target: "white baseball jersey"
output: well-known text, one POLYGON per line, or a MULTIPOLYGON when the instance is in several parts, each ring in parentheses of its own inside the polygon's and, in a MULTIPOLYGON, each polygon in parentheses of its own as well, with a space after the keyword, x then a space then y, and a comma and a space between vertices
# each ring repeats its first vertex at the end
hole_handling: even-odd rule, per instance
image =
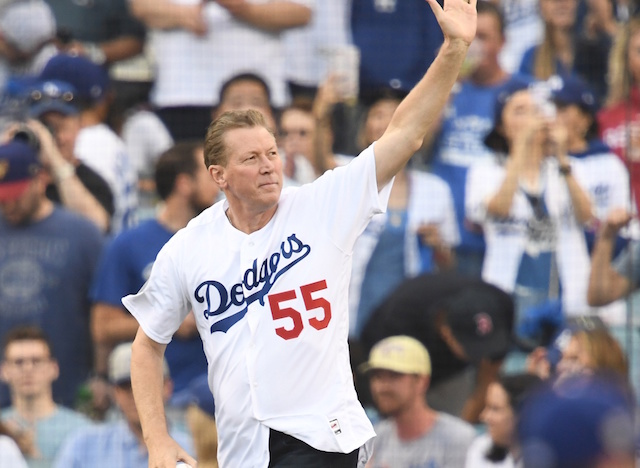
POLYGON ((289 434, 322 451, 349 453, 361 446, 376 434, 355 394, 347 344, 348 326, 348 294, 352 249, 357 238, 373 215, 385 211, 391 184, 378 193, 372 145, 350 164, 328 172, 311 184, 283 190, 276 213, 266 226, 251 234, 240 232, 231 225, 225 215, 226 201, 219 202, 196 218, 174 236, 159 253, 148 281, 137 295, 124 297, 123 304, 136 318, 147 336, 160 343, 168 343, 189 311, 193 309, 209 365, 209 384, 215 397, 219 440, 218 459, 221 467, 267 467, 269 461, 268 446, 269 428, 289 434))

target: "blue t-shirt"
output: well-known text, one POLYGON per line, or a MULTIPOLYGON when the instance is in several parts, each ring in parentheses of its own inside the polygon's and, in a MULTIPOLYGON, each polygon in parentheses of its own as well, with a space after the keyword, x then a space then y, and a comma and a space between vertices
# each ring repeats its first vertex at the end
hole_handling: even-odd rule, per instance
POLYGON ((484 137, 493 129, 496 97, 504 83, 492 86, 480 86, 466 80, 457 84, 444 112, 440 131, 434 144, 433 162, 430 170, 447 182, 452 193, 461 240, 458 248, 482 253, 485 247, 482 234, 469 229, 465 222, 465 190, 467 170, 474 163, 494 157, 492 152, 484 143, 484 137))
MULTIPOLYGON (((97 425, 90 428, 74 433, 61 449, 54 465, 55 468, 130 468, 147 467, 149 463, 147 450, 133 434, 124 420, 110 423, 97 425)), ((193 454, 192 440, 187 433, 170 429, 170 436, 184 449, 189 453, 193 454)))
MULTIPOLYGON (((153 264, 159 251, 173 234, 153 218, 136 227, 122 232, 108 245, 100 262, 91 291, 91 298, 94 303, 99 302, 122 308, 121 297, 136 293, 148 279, 153 264)), ((185 389, 193 378, 207 372, 207 364, 200 337, 197 335, 188 339, 174 338, 167 347, 165 355, 174 385, 174 394, 185 389)))
POLYGON ((351 25, 353 43, 360 49, 360 86, 362 91, 374 90, 384 86, 409 91, 421 79, 430 63, 434 60, 438 49, 443 41, 443 36, 431 9, 421 0, 352 0, 351 25))
MULTIPOLYGON (((45 330, 52 344, 54 354, 60 366, 60 376, 53 384, 54 400, 67 406, 73 406, 77 391, 89 375, 92 368, 92 342, 89 327, 89 309, 88 291, 103 245, 103 236, 94 224, 82 217, 63 208, 56 206, 51 214, 44 219, 26 226, 15 227, 9 224, 0 216, 0 308, 0 338, 17 325, 36 325, 45 330)), ((0 383, 0 406, 4 407, 10 405, 7 387, 0 383)))
MULTIPOLYGON (((58 452, 69 435, 81 428, 86 428, 92 424, 91 420, 82 414, 64 407, 58 406, 54 412, 48 417, 38 419, 35 423, 35 444, 39 453, 37 457, 27 457, 26 459, 30 468, 49 468, 52 464, 58 452)), ((30 431, 32 423, 23 419, 12 407, 2 412, 0 420, 15 424, 22 429, 30 431)))

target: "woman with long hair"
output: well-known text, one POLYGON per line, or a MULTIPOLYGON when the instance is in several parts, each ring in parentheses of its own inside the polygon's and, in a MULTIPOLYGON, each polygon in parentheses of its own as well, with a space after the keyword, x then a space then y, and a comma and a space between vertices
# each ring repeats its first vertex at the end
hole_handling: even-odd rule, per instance
POLYGON ((532 374, 523 373, 505 376, 501 376, 497 381, 490 384, 487 391, 485 406, 480 417, 486 425, 487 432, 477 437, 468 449, 465 468, 513 468, 521 465, 518 461, 520 457, 518 444, 515 436, 518 414, 526 399, 542 382, 540 378, 532 374))

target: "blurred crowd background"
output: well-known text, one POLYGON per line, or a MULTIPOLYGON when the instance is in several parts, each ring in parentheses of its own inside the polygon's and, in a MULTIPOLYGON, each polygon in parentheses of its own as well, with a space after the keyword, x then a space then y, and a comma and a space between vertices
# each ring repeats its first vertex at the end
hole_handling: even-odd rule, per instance
MULTIPOLYGON (((395 179, 387 212, 374 217, 356 244, 350 288, 350 349, 356 390, 378 432, 367 467, 635 467, 640 440, 636 415, 640 394, 640 148, 640 7, 635 0, 478 0, 478 30, 443 114, 433 117, 433 134, 395 179)), ((119 300, 142 287, 161 247, 202 210, 223 199, 203 163, 204 136, 211 120, 229 110, 258 109, 268 118, 284 162, 284 186, 300 186, 348 162, 383 135, 396 107, 427 70, 444 38, 432 12, 424 0, 0 0, 0 467, 146 467, 147 457, 130 385, 130 346, 138 325, 119 300)), ((166 349, 165 396, 172 435, 206 467, 216 466, 215 404, 207 380, 207 364, 193 316, 189 316, 166 349)))

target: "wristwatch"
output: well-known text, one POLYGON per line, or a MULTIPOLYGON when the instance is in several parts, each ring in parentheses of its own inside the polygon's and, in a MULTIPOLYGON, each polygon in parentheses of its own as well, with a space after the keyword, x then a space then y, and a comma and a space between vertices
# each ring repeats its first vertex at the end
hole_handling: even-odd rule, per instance
POLYGON ((66 162, 58 167, 53 171, 53 175, 56 183, 60 183, 74 175, 76 170, 74 165, 70 163, 66 162))
POLYGON ((560 174, 564 176, 567 176, 571 174, 572 170, 570 163, 565 165, 560 165, 558 169, 560 174))

